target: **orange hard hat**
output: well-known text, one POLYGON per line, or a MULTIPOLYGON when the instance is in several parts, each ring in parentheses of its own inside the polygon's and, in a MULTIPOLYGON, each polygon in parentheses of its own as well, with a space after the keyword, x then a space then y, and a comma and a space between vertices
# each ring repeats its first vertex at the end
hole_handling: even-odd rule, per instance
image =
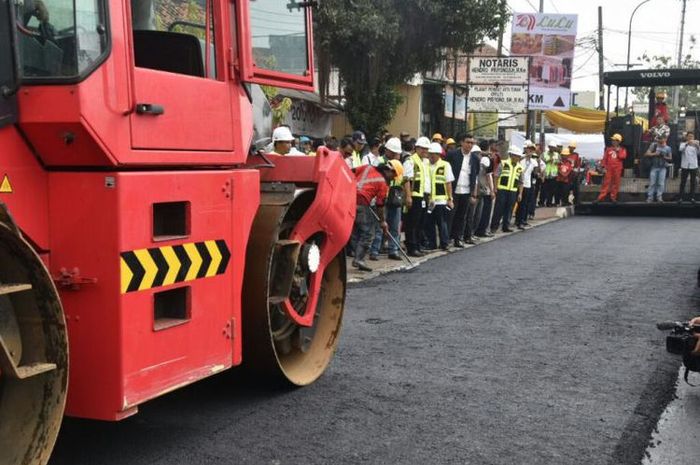
POLYGON ((399 180, 403 178, 404 171, 403 166, 400 161, 396 160, 389 160, 389 163, 393 168, 396 173, 395 178, 397 180, 399 180))

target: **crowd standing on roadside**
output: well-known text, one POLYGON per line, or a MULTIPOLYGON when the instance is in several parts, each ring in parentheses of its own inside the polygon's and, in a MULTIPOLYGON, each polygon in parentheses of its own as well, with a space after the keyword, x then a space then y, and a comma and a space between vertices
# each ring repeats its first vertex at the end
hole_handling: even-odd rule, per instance
MULTIPOLYGON (((339 152, 355 175, 358 187, 356 224, 346 251, 355 267, 363 271, 372 271, 369 262, 378 260, 381 254, 386 254, 388 259, 400 261, 405 257, 419 257, 438 249, 461 248, 502 231, 507 233, 528 228, 538 207, 567 206, 577 202, 581 183, 591 183, 592 173, 603 176, 601 191, 597 201, 617 202, 624 162, 628 155, 621 135, 613 134, 601 160, 594 164, 586 162, 577 151, 576 142, 570 141, 566 147, 551 141, 545 149, 528 140, 521 146, 506 147, 504 141, 479 139, 467 134, 446 138, 437 132, 430 138, 423 136, 415 138, 403 131, 398 137, 386 133, 368 140, 363 132, 357 131, 339 140, 331 135, 318 142, 304 136, 295 140, 288 126, 281 126, 274 130, 270 153, 291 156, 314 156, 321 145, 339 152)), ((651 169, 647 202, 660 201, 664 191, 665 171, 672 152, 667 143, 668 133, 664 118, 660 114, 656 126, 650 129, 654 139, 644 157, 650 160, 651 169)), ((681 182, 679 202, 684 198, 685 188, 689 183, 689 198, 693 203, 697 184, 699 143, 690 132, 681 146, 681 182)))
POLYGON ((402 256, 419 257, 438 249, 463 248, 500 231, 507 233, 528 228, 538 205, 569 205, 572 197, 578 194, 576 183, 581 181, 581 160, 575 150, 575 143, 566 148, 559 146, 550 146, 545 160, 535 143, 526 140, 524 147, 511 146, 505 150, 503 141, 481 139, 465 134, 446 139, 440 134, 412 138, 410 134, 402 132, 398 137, 388 134, 370 140, 359 130, 339 141, 338 149, 356 176, 358 208, 355 229, 346 251, 354 267, 363 271, 371 271, 370 261, 377 261, 384 252, 390 260, 402 260, 402 256))

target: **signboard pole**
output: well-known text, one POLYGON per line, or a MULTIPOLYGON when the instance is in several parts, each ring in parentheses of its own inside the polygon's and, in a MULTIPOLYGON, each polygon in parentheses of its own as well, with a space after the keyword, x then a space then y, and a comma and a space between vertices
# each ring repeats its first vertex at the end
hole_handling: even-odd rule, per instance
POLYGON ((466 67, 465 96, 465 134, 470 132, 468 119, 469 103, 470 86, 469 85, 469 72, 471 64, 471 56, 467 56, 466 63, 467 69, 466 67))
POLYGON ((453 55, 454 59, 454 63, 453 66, 454 70, 453 75, 453 91, 452 114, 452 129, 451 133, 455 135, 456 123, 456 110, 457 90, 458 69, 457 71, 458 64, 457 55, 456 51, 453 55))

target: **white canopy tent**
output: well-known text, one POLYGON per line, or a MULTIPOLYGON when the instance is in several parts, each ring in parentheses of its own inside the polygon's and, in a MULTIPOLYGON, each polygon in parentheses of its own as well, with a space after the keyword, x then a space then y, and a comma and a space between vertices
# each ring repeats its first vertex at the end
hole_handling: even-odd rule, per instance
MULTIPOLYGON (((603 134, 545 134, 545 139, 547 146, 551 143, 560 144, 567 147, 571 141, 575 141, 577 146, 577 152, 583 157, 590 160, 598 160, 603 158, 605 146, 605 142, 603 134)), ((511 144, 522 148, 525 140, 525 133, 513 131, 511 135, 511 144)), ((538 140, 533 141, 537 144, 538 140)))

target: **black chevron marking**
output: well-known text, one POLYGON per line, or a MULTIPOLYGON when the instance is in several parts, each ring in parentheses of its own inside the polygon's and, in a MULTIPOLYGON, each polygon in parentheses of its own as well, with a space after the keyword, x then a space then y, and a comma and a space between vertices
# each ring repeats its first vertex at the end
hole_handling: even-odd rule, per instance
POLYGON ((197 279, 204 278, 212 261, 212 258, 204 242, 199 242, 194 244, 202 259, 202 263, 199 271, 197 274, 197 279))
POLYGON ((231 253, 224 240, 217 240, 216 244, 222 257, 221 262, 217 271, 217 276, 225 273, 229 262, 231 257, 231 253))
POLYGON ((162 286, 169 269, 168 264, 162 252, 159 248, 153 248, 148 250, 151 257, 155 263, 158 269, 157 273, 154 279, 152 286, 153 288, 162 286))
POLYGON ((132 292, 138 290, 145 275, 145 270, 137 258, 134 252, 130 251, 131 252, 124 252, 120 255, 124 260, 131 271, 133 276, 127 288, 126 292, 132 292))
POLYGON ((181 245, 177 245, 172 248, 181 264, 181 266, 177 276, 174 282, 183 282, 185 279, 190 268, 192 263, 183 246, 181 245))

